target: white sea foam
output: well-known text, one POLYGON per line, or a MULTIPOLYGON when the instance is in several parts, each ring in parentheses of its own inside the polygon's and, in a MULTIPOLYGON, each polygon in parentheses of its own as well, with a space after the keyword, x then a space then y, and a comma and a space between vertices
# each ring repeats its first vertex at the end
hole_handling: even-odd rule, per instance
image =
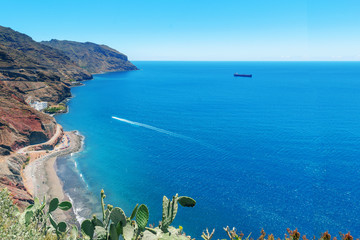
POLYGON ((72 208, 75 215, 76 219, 79 224, 81 224, 85 219, 84 217, 80 216, 79 212, 83 209, 79 207, 77 208, 75 207, 73 199, 71 198, 69 194, 66 194, 66 195, 69 199, 73 207, 74 208, 72 208))

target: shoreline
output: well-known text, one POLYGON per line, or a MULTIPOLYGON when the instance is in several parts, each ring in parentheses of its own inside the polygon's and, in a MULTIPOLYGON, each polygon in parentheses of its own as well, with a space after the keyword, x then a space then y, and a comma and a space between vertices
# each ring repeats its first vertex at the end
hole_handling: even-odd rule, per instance
MULTIPOLYGON (((70 201, 72 205, 71 211, 64 212, 60 211, 54 212, 54 217, 60 221, 66 221, 70 223, 79 225, 82 218, 76 211, 73 200, 66 193, 63 186, 63 183, 57 173, 56 162, 59 157, 82 151, 85 137, 80 134, 76 129, 71 131, 64 131, 63 139, 67 136, 69 136, 70 144, 67 148, 57 151, 61 147, 55 146, 54 150, 48 151, 50 152, 42 155, 39 150, 39 156, 29 162, 29 163, 21 172, 21 174, 24 186, 27 192, 31 194, 33 198, 38 197, 41 201, 45 195, 47 202, 56 196, 61 201, 70 201)), ((75 96, 71 96, 64 99, 64 100, 60 102, 66 104, 66 111, 62 113, 49 114, 53 117, 59 114, 68 114, 70 110, 67 103, 75 96)), ((141 70, 136 68, 132 70, 116 71, 117 70, 94 73, 91 75, 101 75, 114 72, 128 72, 141 70)), ((74 85, 70 88, 76 87, 87 86, 83 82, 94 79, 87 79, 85 80, 81 80, 82 85, 74 85)), ((62 128, 60 124, 57 125, 62 128)), ((23 149, 30 147, 29 146, 23 149)))
MULTIPOLYGON (((76 131, 72 131, 70 132, 64 132, 63 140, 68 140, 68 145, 66 148, 59 146, 56 147, 46 155, 32 161, 26 166, 22 173, 24 185, 27 190, 33 197, 37 197, 41 200, 45 195, 48 202, 52 198, 57 197, 61 201, 72 201, 65 193, 62 182, 56 172, 56 162, 58 157, 78 152, 82 149, 83 141, 83 137, 76 131)), ((66 212, 58 211, 54 212, 54 216, 58 221, 71 220, 75 220, 74 223, 76 223, 76 216, 74 206, 70 211, 66 212)))

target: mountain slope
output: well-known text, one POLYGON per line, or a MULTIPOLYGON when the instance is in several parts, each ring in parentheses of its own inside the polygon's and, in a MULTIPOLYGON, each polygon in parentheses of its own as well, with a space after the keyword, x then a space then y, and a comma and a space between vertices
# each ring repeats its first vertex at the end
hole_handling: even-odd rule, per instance
POLYGON ((8 28, 0 26, 0 79, 9 87, 15 89, 23 95, 26 101, 30 97, 36 100, 41 100, 49 102, 59 102, 71 95, 69 90, 70 80, 83 80, 92 78, 91 74, 76 64, 67 56, 61 51, 34 41, 28 36, 8 28))
POLYGON ((128 61, 126 56, 106 46, 89 43, 81 44, 76 42, 74 49, 74 53, 70 54, 47 45, 36 42, 31 37, 8 28, 0 26, 0 188, 7 187, 19 205, 24 206, 33 202, 31 194, 24 187, 21 171, 27 159, 24 154, 15 154, 15 150, 29 145, 43 143, 51 139, 59 128, 54 118, 29 106, 27 102, 34 100, 47 102, 51 104, 58 103, 71 96, 70 89, 73 80, 87 80, 93 78, 89 72, 116 71, 133 70, 138 69, 128 61), (89 71, 84 68, 88 67, 89 71))
POLYGON ((61 41, 52 39, 54 40, 48 41, 44 41, 40 43, 55 48, 64 52, 67 56, 81 67, 87 70, 92 73, 97 73, 113 71, 122 71, 137 70, 136 66, 135 66, 128 60, 127 56, 105 45, 99 45, 94 43, 88 42, 83 43, 71 41, 61 41))
POLYGON ((77 65, 68 57, 60 51, 36 42, 26 35, 5 27, 0 26, 0 155, 6 155, 18 148, 37 143, 48 141, 54 134, 56 127, 56 121, 50 116, 37 111, 29 106, 26 101, 32 100, 45 101, 51 103, 57 103, 71 96, 69 87, 71 79, 83 80, 92 78, 91 74, 77 65))

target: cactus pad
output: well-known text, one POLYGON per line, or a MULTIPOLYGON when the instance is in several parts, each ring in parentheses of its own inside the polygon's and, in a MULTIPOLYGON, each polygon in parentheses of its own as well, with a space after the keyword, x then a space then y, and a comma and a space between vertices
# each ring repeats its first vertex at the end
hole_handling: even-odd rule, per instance
POLYGON ((138 204, 136 204, 135 208, 134 208, 130 217, 130 220, 134 218, 138 208, 138 204))
POLYGON ((59 202, 58 198, 55 198, 51 200, 49 204, 49 213, 50 213, 56 210, 59 204, 59 202))
POLYGON ((193 199, 189 197, 183 196, 182 196, 178 198, 178 202, 181 206, 186 207, 194 207, 196 203, 197 202, 193 199))
POLYGON ((139 228, 144 230, 148 222, 149 218, 149 213, 148 209, 146 205, 142 204, 138 209, 136 213, 136 222, 139 228))
POLYGON ((94 232, 95 227, 94 226, 90 220, 85 220, 81 225, 81 230, 88 236, 92 239, 94 232))
POLYGON ((113 222, 112 224, 111 222, 109 231, 111 240, 117 240, 119 239, 119 235, 117 233, 116 226, 113 222))
POLYGON ((61 210, 65 211, 69 210, 72 206, 72 204, 68 201, 65 201, 61 202, 58 206, 61 210))
POLYGON ((116 207, 113 209, 112 210, 110 214, 110 218, 112 222, 113 222, 115 226, 120 222, 121 222, 123 227, 124 226, 126 225, 126 216, 124 212, 121 208, 116 207))
POLYGON ((60 222, 57 226, 59 231, 63 233, 67 231, 66 230, 67 226, 65 222, 60 222))

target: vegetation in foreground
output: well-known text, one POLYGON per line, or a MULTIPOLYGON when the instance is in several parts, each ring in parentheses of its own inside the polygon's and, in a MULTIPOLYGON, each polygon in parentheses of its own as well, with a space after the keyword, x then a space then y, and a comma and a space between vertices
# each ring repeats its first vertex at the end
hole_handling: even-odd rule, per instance
MULTIPOLYGON (((116 240, 120 239, 129 240, 168 240, 172 239, 177 240, 191 240, 192 238, 184 234, 182 227, 177 228, 170 226, 176 216, 178 209, 178 204, 184 207, 195 207, 196 201, 189 197, 175 195, 170 201, 165 195, 163 198, 163 205, 162 220, 158 227, 148 226, 149 214, 147 206, 143 204, 136 205, 130 216, 126 216, 124 212, 121 208, 108 205, 105 208, 105 194, 101 190, 101 196, 102 218, 98 219, 95 215, 93 217, 82 222, 80 232, 76 226, 71 226, 64 222, 57 223, 53 217, 53 212, 57 210, 67 211, 72 207, 71 203, 67 201, 61 202, 56 198, 52 199, 47 206, 44 198, 42 203, 36 197, 34 203, 28 207, 21 213, 13 202, 7 189, 0 190, 0 239, 53 240, 61 239, 68 240, 90 239, 105 240, 116 240)), ((235 228, 224 228, 230 240, 253 240, 251 234, 245 238, 243 233, 238 233, 235 228)), ((288 228, 284 240, 308 240, 304 234, 303 236, 296 230, 292 231, 288 228)), ((276 240, 273 234, 267 235, 263 229, 258 240, 276 240)), ((206 228, 201 237, 205 240, 209 240, 213 238, 215 229, 210 233, 206 228)), ((344 234, 340 233, 341 240, 354 240, 350 233, 344 234)), ((327 231, 318 238, 320 240, 331 240, 331 236, 327 231)), ((338 240, 335 236, 332 240, 338 240)), ((317 239, 314 235, 313 240, 317 239)))

